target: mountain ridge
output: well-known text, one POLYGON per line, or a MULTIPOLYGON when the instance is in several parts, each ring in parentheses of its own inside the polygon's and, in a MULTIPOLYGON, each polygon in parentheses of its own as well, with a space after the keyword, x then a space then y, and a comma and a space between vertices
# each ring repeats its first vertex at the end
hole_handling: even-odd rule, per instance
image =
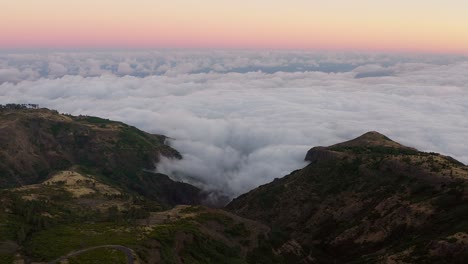
POLYGON ((301 263, 349 263, 357 261, 386 263, 425 262, 462 263, 468 251, 466 243, 468 236, 468 222, 467 191, 468 167, 452 158, 435 153, 426 153, 402 145, 377 132, 369 132, 355 139, 325 147, 314 147, 308 151, 305 160, 311 162, 307 166, 273 182, 263 185, 233 200, 226 208, 232 212, 251 219, 256 220, 282 231, 286 236, 277 250, 292 244, 296 245, 295 255, 301 263))

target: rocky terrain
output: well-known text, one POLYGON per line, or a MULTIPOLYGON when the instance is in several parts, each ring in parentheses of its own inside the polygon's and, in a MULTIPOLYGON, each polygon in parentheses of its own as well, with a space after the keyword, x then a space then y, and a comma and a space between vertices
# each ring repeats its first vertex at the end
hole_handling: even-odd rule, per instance
POLYGON ((326 147, 314 147, 305 155, 309 165, 273 182, 259 187, 235 199, 224 209, 214 209, 200 205, 207 196, 196 187, 172 180, 166 175, 153 172, 161 156, 180 159, 181 155, 165 143, 166 136, 149 134, 122 123, 94 117, 65 115, 49 109, 13 109, 7 107, 0 110, 0 263, 46 263, 56 260, 65 260, 69 263, 332 263, 463 263, 468 257, 468 202, 467 191, 468 167, 452 158, 435 153, 426 153, 400 144, 376 132, 369 132, 353 140, 326 147))
POLYGON ((376 132, 369 132, 353 140, 327 147, 314 147, 307 154, 305 159, 311 163, 304 168, 293 172, 284 178, 273 181, 237 198, 228 205, 227 209, 234 213, 266 224, 284 235, 275 251, 289 255, 298 263, 462 263, 468 258, 468 198, 467 189, 468 167, 450 157, 437 154, 420 152, 415 149, 403 146, 376 132))

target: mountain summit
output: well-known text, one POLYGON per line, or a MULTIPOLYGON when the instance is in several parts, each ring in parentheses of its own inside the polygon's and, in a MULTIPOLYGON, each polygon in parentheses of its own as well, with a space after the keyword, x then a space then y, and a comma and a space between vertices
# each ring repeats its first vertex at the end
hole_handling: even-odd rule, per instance
POLYGON ((435 153, 426 153, 402 145, 377 132, 369 132, 355 139, 327 147, 314 147, 305 155, 310 164, 304 168, 256 189, 235 199, 226 208, 242 216, 265 223, 282 235, 276 247, 277 252, 287 255, 297 263, 462 263, 467 258, 468 246, 468 198, 467 193, 468 167, 452 158, 435 153))
POLYGON ((331 146, 332 147, 338 147, 336 148, 343 147, 380 147, 405 148, 410 149, 410 148, 402 145, 394 141, 382 134, 378 132, 374 131, 370 131, 352 140, 341 143, 331 146))

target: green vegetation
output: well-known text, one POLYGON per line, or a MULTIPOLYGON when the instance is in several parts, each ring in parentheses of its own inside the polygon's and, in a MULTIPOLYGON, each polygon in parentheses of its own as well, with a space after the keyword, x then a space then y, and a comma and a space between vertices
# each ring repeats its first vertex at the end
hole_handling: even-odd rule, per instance
POLYGON ((175 263, 175 254, 174 250, 175 238, 175 234, 178 232, 193 234, 197 232, 196 226, 192 223, 186 220, 180 220, 169 224, 156 226, 153 230, 148 236, 157 240, 161 243, 160 254, 162 263, 175 263))
POLYGON ((68 259, 70 264, 127 264, 126 256, 124 253, 118 250, 106 248, 100 248, 96 249, 82 253, 77 256, 68 259))
POLYGON ((53 123, 50 128, 51 131, 55 138, 56 137, 58 136, 60 132, 64 131, 65 132, 70 130, 71 128, 71 123, 59 122, 55 123, 53 123))
MULTIPOLYGON (((181 260, 182 258, 184 263, 219 263, 236 264, 245 263, 239 255, 239 249, 230 247, 219 241, 213 239, 201 233, 197 228, 197 224, 189 220, 180 220, 169 224, 156 226, 153 231, 149 236, 159 241, 161 245, 160 251, 161 253, 161 263, 175 263, 176 254, 181 260), (189 239, 183 241, 186 242, 179 241, 179 243, 183 243, 184 247, 180 253, 177 255, 175 251, 176 235, 181 234, 189 239)), ((213 213, 207 218, 202 219, 212 219, 213 213)), ((209 216, 205 213, 205 217, 209 216)))
POLYGON ((270 242, 273 246, 275 248, 281 245, 286 242, 289 238, 289 234, 283 230, 277 227, 273 227, 269 234, 269 240, 270 242))
POLYGON ((10 103, 6 104, 0 104, 0 110, 34 110, 39 109, 39 105, 37 104, 21 104, 10 103))
MULTIPOLYGON (((44 185, 39 188, 27 189, 14 192, 3 192, 2 199, 8 203, 4 206, 11 208, 9 213, 4 213, 5 209, 0 208, 0 246, 2 241, 11 240, 22 246, 25 253, 37 261, 49 261, 73 251, 86 247, 106 244, 137 245, 143 233, 140 229, 134 227, 135 220, 148 217, 149 213, 146 204, 151 205, 153 202, 135 198, 129 208, 123 210, 116 207, 111 207, 107 210, 91 210, 87 207, 79 204, 59 185, 44 185), (35 195, 35 200, 25 200, 20 197, 35 195)), ((129 200, 130 196, 103 196, 95 195, 86 199, 103 199, 111 201, 129 200)), ((11 253, 1 257, 10 258, 11 253)))
POLYGON ((143 150, 147 150, 154 149, 154 145, 156 142, 148 137, 147 134, 133 127, 127 126, 129 127, 121 127, 119 134, 119 140, 117 143, 117 148, 129 148, 143 150))
POLYGON ((8 240, 15 241, 17 237, 17 233, 21 227, 20 223, 21 219, 20 217, 9 214, 4 214, 0 213, 0 242, 8 240))
POLYGON ((163 244, 173 245, 174 241, 174 234, 177 232, 182 232, 193 233, 197 232, 197 228, 196 224, 188 220, 180 220, 167 224, 161 225, 157 225, 150 234, 149 237, 156 239, 163 244))
POLYGON ((250 232, 246 227, 244 223, 238 223, 227 227, 224 231, 225 233, 232 237, 248 237, 250 234, 250 232))
POLYGON ((289 262, 285 260, 283 256, 279 256, 274 254, 272 250, 274 247, 270 240, 261 234, 258 239, 259 243, 258 247, 252 251, 248 253, 247 258, 246 256, 247 263, 254 264, 277 264, 296 263, 294 262, 289 262))
POLYGON ((407 148, 399 148, 383 146, 337 146, 333 147, 330 147, 329 150, 341 152, 351 152, 355 154, 363 154, 384 155, 417 155, 422 153, 419 151, 407 148))
POLYGON ((139 235, 142 231, 136 228, 122 226, 111 223, 100 223, 90 224, 84 223, 82 224, 74 224, 59 226, 35 233, 31 237, 25 244, 27 253, 36 260, 41 261, 50 261, 59 257, 67 254, 72 251, 94 246, 110 244, 127 246, 131 247, 137 245, 139 235))
POLYGON ((259 198, 259 203, 263 206, 267 207, 271 206, 275 203, 285 190, 284 186, 280 184, 276 184, 278 185, 273 185, 272 188, 261 190, 261 193, 258 198, 259 198))
POLYGON ((118 122, 112 121, 108 119, 99 118, 99 117, 90 116, 86 116, 84 117, 80 117, 75 120, 86 122, 93 124, 109 124, 120 123, 118 122))
POLYGON ((14 255, 12 254, 8 254, 0 253, 0 263, 4 264, 8 264, 13 263, 14 259, 14 255))
POLYGON ((229 225, 233 223, 233 219, 223 214, 217 213, 206 212, 199 214, 195 219, 201 223, 205 223, 209 221, 213 221, 217 222, 222 225, 225 226, 229 225))
POLYGON ((190 206, 188 207, 187 207, 181 210, 180 213, 184 214, 197 213, 203 210, 204 209, 200 206, 190 206))
POLYGON ((228 246, 223 243, 200 234, 195 234, 192 243, 185 246, 180 255, 183 260, 183 263, 213 263, 240 264, 247 263, 240 257, 240 249, 234 248, 228 246))

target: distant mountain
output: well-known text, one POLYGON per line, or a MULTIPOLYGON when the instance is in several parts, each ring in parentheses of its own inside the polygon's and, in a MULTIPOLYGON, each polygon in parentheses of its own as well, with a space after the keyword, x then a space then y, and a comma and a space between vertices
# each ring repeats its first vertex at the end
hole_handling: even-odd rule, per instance
POLYGON ((376 132, 369 132, 353 140, 327 147, 315 147, 308 152, 305 159, 311 164, 285 177, 259 187, 233 200, 226 208, 235 214, 265 223, 282 236, 282 240, 276 244, 275 251, 279 255, 286 256, 295 263, 464 263, 468 257, 468 167, 452 158, 435 153, 426 153, 400 144, 376 132))

